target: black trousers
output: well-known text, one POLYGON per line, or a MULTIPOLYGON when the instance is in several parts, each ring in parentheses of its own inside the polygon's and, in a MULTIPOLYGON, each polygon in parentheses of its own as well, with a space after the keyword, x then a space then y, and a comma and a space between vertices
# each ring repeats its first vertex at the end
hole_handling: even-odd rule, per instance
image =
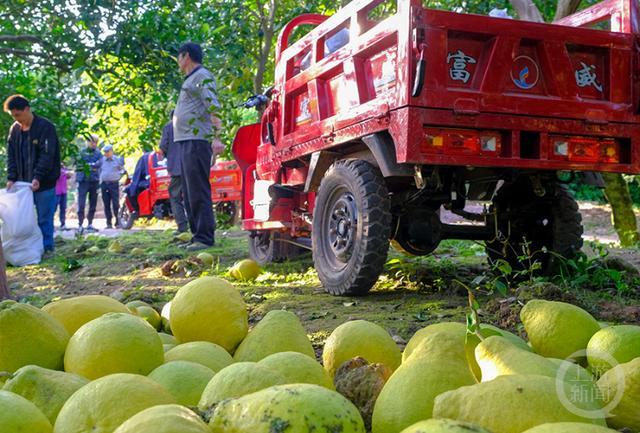
POLYGON ((170 197, 170 203, 172 212, 179 231, 182 232, 187 231, 188 227, 188 221, 183 201, 183 195, 182 176, 171 176, 171 180, 168 189, 170 197))
POLYGON ((119 184, 116 180, 111 182, 102 182, 100 186, 106 220, 109 227, 112 223, 112 218, 115 217, 116 225, 118 224, 119 198, 119 184))
POLYGON ((190 229, 193 235, 193 241, 209 245, 214 245, 215 219, 211 197, 211 186, 209 180, 212 152, 210 143, 204 140, 188 140, 174 143, 179 148, 182 170, 182 191, 190 229))
POLYGON ((87 194, 89 197, 89 209, 87 219, 90 226, 93 221, 97 203, 97 199, 98 181, 83 181, 78 183, 78 213, 79 225, 82 226, 84 221, 86 200, 87 194))

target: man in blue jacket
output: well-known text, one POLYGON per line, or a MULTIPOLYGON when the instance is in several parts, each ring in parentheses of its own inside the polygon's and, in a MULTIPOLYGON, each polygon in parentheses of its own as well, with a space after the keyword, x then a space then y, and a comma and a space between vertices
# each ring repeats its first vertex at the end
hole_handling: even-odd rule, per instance
POLYGON ((56 205, 55 185, 60 173, 60 149, 55 126, 48 120, 33 113, 28 100, 21 95, 12 95, 4 101, 4 111, 10 114, 15 121, 10 130, 7 143, 8 147, 7 152, 7 190, 11 188, 16 181, 29 182, 33 191, 39 228, 42 232, 45 254, 52 252, 54 248, 54 217, 56 205))
POLYGON ((89 210, 87 216, 88 225, 87 232, 93 232, 97 231, 93 226, 93 221, 97 203, 97 198, 99 182, 99 175, 102 158, 102 154, 97 148, 99 140, 97 135, 92 134, 87 142, 87 147, 80 152, 81 161, 76 171, 76 179, 78 183, 78 214, 79 226, 78 230, 82 233, 85 214, 86 197, 89 196, 89 210))

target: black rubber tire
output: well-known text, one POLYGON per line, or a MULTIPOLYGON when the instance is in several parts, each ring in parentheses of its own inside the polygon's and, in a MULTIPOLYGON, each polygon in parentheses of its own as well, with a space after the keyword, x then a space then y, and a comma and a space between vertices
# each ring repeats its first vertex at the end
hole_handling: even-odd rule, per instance
POLYGON ((499 259, 504 259, 515 269, 522 269, 526 266, 518 259, 518 255, 523 255, 523 243, 525 238, 530 244, 530 251, 536 252, 533 258, 541 262, 540 274, 551 274, 558 270, 558 256, 571 259, 583 246, 583 235, 582 219, 577 203, 564 184, 553 184, 547 187, 547 194, 543 197, 536 197, 529 186, 522 182, 512 185, 506 185, 497 193, 492 208, 498 211, 498 229, 505 235, 502 240, 497 239, 486 243, 486 250, 490 264, 499 259), (511 220, 499 217, 506 212, 513 213, 511 220), (554 253, 553 254, 541 252, 543 248, 554 253), (504 239, 510 230, 509 241, 504 239))
POLYGON ((118 213, 118 219, 122 228, 128 230, 132 228, 135 222, 136 218, 129 210, 125 202, 123 201, 120 206, 118 213))
POLYGON ((295 242, 295 238, 291 238, 289 234, 272 230, 263 230, 250 233, 249 238, 249 254, 252 259, 261 265, 280 262, 297 257, 305 250, 287 241, 295 242))
POLYGON ((376 282, 383 269, 388 255, 391 226, 391 219, 389 193, 380 170, 369 163, 361 160, 344 160, 334 163, 324 175, 317 194, 313 218, 312 237, 312 247, 314 264, 325 290, 333 295, 365 295, 376 282))

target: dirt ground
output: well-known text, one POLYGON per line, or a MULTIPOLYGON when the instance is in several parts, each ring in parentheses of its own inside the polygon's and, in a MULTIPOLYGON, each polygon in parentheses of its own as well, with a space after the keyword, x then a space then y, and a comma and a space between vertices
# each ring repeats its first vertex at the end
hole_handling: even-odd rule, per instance
MULTIPOLYGON (((471 241, 444 241, 432 256, 409 258, 392 251, 383 275, 368 296, 353 298, 330 296, 322 290, 309 255, 287 263, 268 265, 258 279, 250 284, 236 283, 247 304, 253 322, 272 309, 288 309, 298 315, 315 343, 319 345, 335 326, 349 319, 361 318, 374 321, 386 327, 401 345, 418 329, 430 323, 444 321, 464 321, 468 310, 467 290, 462 285, 473 286, 474 278, 484 275, 485 279, 477 289, 481 320, 519 332, 518 311, 526 300, 535 297, 568 301, 582 306, 601 320, 613 322, 640 323, 640 249, 616 249, 617 238, 612 226, 608 207, 581 202, 585 236, 585 257, 577 265, 576 275, 553 280, 530 277, 526 282, 507 281, 510 290, 503 295, 491 290, 491 283, 495 278, 487 264, 483 246, 471 241), (606 253, 610 257, 623 257, 627 271, 621 271, 618 263, 603 266, 598 256, 606 253)), ((8 269, 9 284, 13 298, 39 306, 56 299, 85 294, 106 294, 124 302, 142 299, 160 309, 183 284, 200 275, 212 275, 229 278, 228 269, 235 261, 248 257, 246 234, 236 228, 217 231, 217 245, 209 250, 217 260, 209 270, 175 244, 171 222, 156 222, 127 232, 115 230, 82 237, 71 231, 57 239, 57 255, 39 265, 8 269), (122 245, 122 253, 110 253, 107 248, 115 239, 122 245), (134 247, 142 248, 146 254, 137 257, 129 254, 134 247), (90 246, 98 246, 100 253, 92 254, 87 251, 90 246)))

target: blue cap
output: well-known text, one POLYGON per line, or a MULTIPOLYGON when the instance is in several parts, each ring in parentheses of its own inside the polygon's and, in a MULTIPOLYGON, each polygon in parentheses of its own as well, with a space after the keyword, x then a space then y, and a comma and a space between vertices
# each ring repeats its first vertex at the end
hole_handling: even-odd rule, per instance
POLYGON ((113 151, 111 150, 113 150, 113 146, 109 144, 108 144, 104 146, 102 150, 103 150, 103 152, 113 151))

